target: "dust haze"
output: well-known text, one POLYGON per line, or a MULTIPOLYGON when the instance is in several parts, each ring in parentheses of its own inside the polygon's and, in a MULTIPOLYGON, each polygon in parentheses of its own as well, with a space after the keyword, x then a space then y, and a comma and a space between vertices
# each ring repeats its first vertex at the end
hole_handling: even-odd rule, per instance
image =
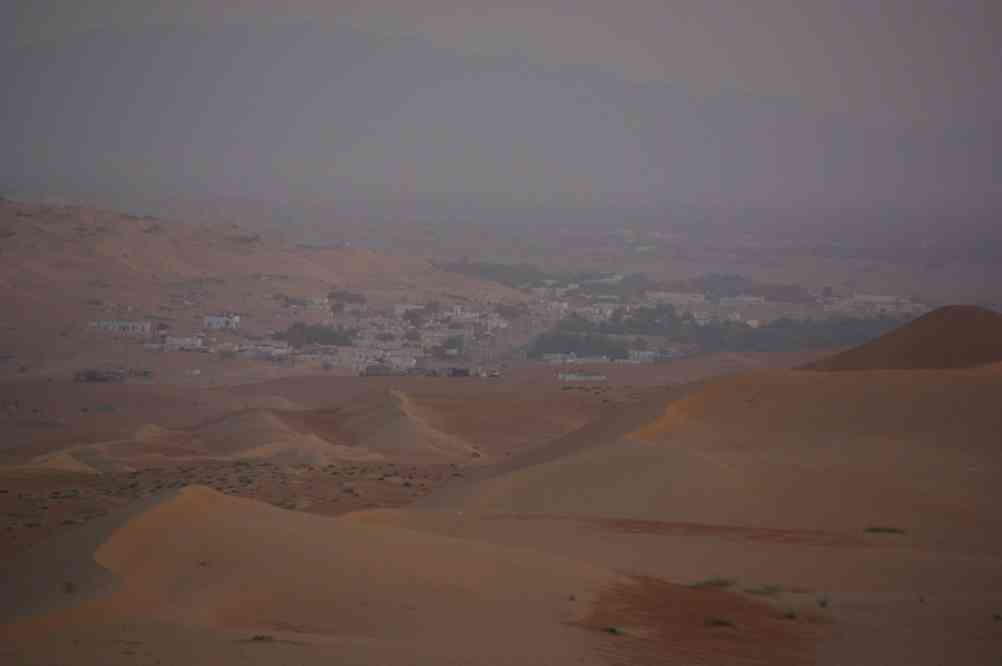
POLYGON ((0 657, 10 664, 389 664, 943 664, 997 664, 1002 648, 1002 558, 998 433, 1002 430, 1002 201, 997 140, 1002 84, 997 54, 1002 12, 993 2, 678 1, 498 3, 433 1, 157 2, 13 2, 0 11, 0 74, 5 84, 0 143, 0 531, 0 657))

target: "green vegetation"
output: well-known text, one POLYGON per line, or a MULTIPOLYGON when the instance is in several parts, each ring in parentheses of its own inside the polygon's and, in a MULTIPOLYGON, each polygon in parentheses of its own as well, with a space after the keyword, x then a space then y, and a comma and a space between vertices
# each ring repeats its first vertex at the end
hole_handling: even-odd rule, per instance
POLYGON ((864 533, 875 534, 906 534, 905 530, 896 527, 884 526, 869 526, 864 529, 864 533))
POLYGON ((523 263, 517 264, 505 264, 482 261, 471 261, 467 259, 436 264, 438 268, 451 272, 494 282, 514 288, 521 288, 540 284, 549 279, 555 279, 551 275, 532 265, 523 263))
POLYGON ((628 313, 623 309, 616 310, 608 321, 594 323, 573 314, 558 323, 555 332, 594 335, 638 335, 662 337, 668 342, 694 346, 704 352, 755 352, 788 351, 854 346, 878 337, 901 324, 903 320, 889 317, 861 318, 837 318, 817 320, 796 320, 780 318, 755 329, 741 322, 713 321, 699 326, 688 313, 679 316, 671 305, 661 305, 654 307, 639 307, 628 313))
POLYGON ((704 589, 709 588, 718 588, 720 589, 732 587, 736 584, 736 580, 728 578, 716 577, 711 577, 693 584, 689 587, 704 589))
POLYGON ((289 343, 292 347, 297 348, 315 344, 319 345, 348 346, 352 344, 353 332, 342 329, 336 329, 321 325, 308 325, 302 322, 296 322, 285 331, 275 334, 275 338, 289 343))
POLYGON ((611 359, 623 359, 628 357, 628 351, 625 343, 607 336, 587 334, 581 335, 573 333, 557 332, 538 336, 531 345, 528 351, 530 357, 538 358, 545 354, 552 353, 573 353, 580 357, 597 356, 607 356, 611 359))
POLYGON ((289 308, 290 307, 306 307, 308 304, 307 300, 302 298, 290 296, 286 294, 277 293, 273 295, 273 299, 281 303, 283 307, 289 308))
POLYGON ((425 322, 425 315, 422 310, 410 310, 405 312, 402 318, 412 326, 416 328, 420 328, 424 326, 425 322))
POLYGON ((494 306, 495 313, 504 318, 510 320, 529 315, 529 309, 527 305, 523 304, 506 304, 502 303, 494 306))
POLYGON ((613 626, 609 626, 602 629, 607 633, 615 635, 623 635, 624 633, 622 629, 618 627, 613 626))
POLYGON ((363 294, 340 289, 331 291, 328 295, 328 299, 334 303, 339 303, 347 305, 363 305, 367 303, 367 299, 363 294))
POLYGON ((805 288, 797 285, 762 283, 742 276, 731 274, 709 274, 669 285, 669 290, 704 293, 710 301, 715 301, 721 298, 734 297, 742 295, 759 296, 771 301, 793 303, 805 303, 813 301, 811 295, 805 288))

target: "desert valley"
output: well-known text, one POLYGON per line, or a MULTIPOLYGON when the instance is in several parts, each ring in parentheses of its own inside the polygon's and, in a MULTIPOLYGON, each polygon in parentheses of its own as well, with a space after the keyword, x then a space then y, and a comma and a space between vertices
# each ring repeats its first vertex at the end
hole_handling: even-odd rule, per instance
POLYGON ((0 79, 5 84, 0 159, 0 666, 1002 666, 1002 67, 1002 2, 917 0, 779 2, 542 0, 527 3, 466 0, 269 1, 15 0, 0 7, 0 79))
MULTIPOLYGON (((310 309, 293 310, 254 284, 262 266, 287 265, 281 289, 293 299, 340 288, 364 295, 368 302, 434 299, 530 308, 527 292, 378 253, 351 249, 305 250, 228 238, 215 230, 77 209, 50 210, 6 202, 4 304, 19 316, 7 324, 5 343, 15 360, 0 384, 0 505, 3 517, 2 658, 16 664, 344 663, 573 664, 997 664, 1002 650, 1002 523, 999 515, 1002 414, 1002 314, 975 306, 942 306, 853 349, 779 352, 708 352, 655 360, 535 359, 499 351, 484 373, 467 356, 447 355, 423 371, 352 372, 312 361, 174 348, 95 330, 86 323, 105 307, 177 329, 196 325, 209 310, 241 310, 245 337, 258 343, 310 309), (153 311, 184 280, 201 281, 200 302, 153 311)), ((237 331, 223 331, 204 344, 241 349, 237 331)))

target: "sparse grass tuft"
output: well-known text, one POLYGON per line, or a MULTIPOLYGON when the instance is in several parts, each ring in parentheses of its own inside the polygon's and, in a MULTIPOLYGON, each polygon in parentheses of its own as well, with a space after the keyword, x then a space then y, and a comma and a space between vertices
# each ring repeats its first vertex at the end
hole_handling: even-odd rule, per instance
POLYGON ((864 533, 875 534, 905 534, 905 530, 896 527, 888 526, 869 526, 864 529, 864 533))
POLYGON ((784 591, 782 587, 778 585, 761 585, 756 587, 746 588, 744 591, 749 594, 764 596, 775 596, 780 594, 784 591))
POLYGON ((714 617, 708 617, 705 621, 705 626, 712 628, 735 628, 736 626, 734 622, 726 618, 714 617))
POLYGON ((621 628, 614 626, 608 626, 603 628, 603 631, 610 634, 619 636, 625 634, 621 628))
POLYGON ((783 615, 783 619, 790 620, 795 620, 797 617, 797 612, 792 609, 787 609, 783 615))
POLYGON ((251 640, 255 642, 272 642, 275 640, 274 636, 267 634, 255 634, 251 640))
POLYGON ((720 589, 732 587, 736 584, 736 580, 727 578, 717 577, 711 577, 693 584, 689 587, 703 589, 712 588, 716 588, 720 589))
POLYGON ((830 598, 826 595, 821 595, 817 597, 817 603, 820 608, 828 608, 830 604, 830 598))

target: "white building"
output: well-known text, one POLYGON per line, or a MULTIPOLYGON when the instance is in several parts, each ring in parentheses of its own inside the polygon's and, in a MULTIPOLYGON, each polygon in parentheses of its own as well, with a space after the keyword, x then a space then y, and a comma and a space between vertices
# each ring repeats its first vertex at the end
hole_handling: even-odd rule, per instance
POLYGON ((164 339, 164 349, 167 351, 201 351, 205 349, 204 337, 200 336, 166 336, 164 339))
POLYGON ((564 382, 578 381, 591 382, 603 382, 607 381, 606 375, 585 373, 558 373, 558 380, 564 382))
POLYGON ((656 304, 669 304, 675 306, 685 306, 705 303, 706 299, 704 293, 692 292, 678 292, 652 291, 646 293, 646 300, 651 303, 656 304))
POLYGON ((235 330, 239 328, 240 324, 240 316, 235 314, 212 314, 206 315, 203 319, 203 328, 211 330, 227 330, 225 329, 235 330))
POLYGON ((141 337, 152 335, 153 329, 153 325, 151 321, 113 320, 97 320, 89 323, 90 327, 95 328, 101 331, 119 335, 124 335, 141 337))

